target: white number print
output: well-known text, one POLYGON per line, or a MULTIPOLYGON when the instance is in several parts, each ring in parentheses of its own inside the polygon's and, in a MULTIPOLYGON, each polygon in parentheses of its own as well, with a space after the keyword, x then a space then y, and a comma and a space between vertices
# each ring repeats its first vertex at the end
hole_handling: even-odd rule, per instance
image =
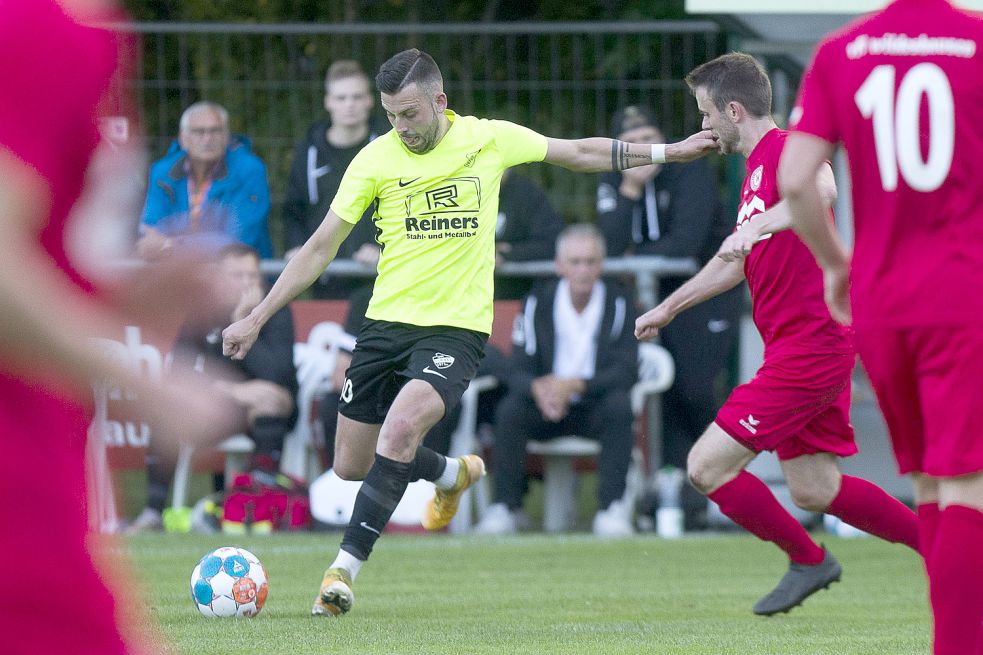
POLYGON ((911 68, 901 81, 895 98, 894 91, 896 68, 892 65, 880 65, 874 68, 854 97, 857 106, 865 118, 872 118, 877 159, 883 189, 889 192, 897 189, 899 172, 907 185, 916 191, 929 192, 936 190, 945 180, 951 168, 955 138, 954 102, 950 83, 944 71, 937 65, 930 63, 920 63, 911 68), (929 136, 927 160, 923 160, 920 145, 920 107, 923 94, 928 100, 929 136))

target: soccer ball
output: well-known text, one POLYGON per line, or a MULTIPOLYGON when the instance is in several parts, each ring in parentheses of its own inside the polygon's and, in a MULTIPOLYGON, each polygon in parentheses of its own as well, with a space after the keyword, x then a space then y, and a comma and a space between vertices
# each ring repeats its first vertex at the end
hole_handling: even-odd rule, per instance
POLYGON ((244 549, 233 547, 221 547, 205 555, 193 570, 190 583, 191 597, 199 612, 208 617, 254 617, 263 607, 268 595, 268 579, 265 569, 256 556, 244 549))

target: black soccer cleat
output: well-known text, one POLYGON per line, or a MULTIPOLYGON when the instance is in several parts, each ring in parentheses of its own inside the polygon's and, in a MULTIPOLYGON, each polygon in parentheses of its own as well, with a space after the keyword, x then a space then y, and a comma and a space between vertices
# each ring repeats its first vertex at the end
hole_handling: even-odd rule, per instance
POLYGON ((815 565, 805 565, 791 562, 788 570, 775 588, 755 604, 753 612, 758 615, 769 616, 778 613, 786 613, 803 602, 808 597, 819 590, 828 588, 831 584, 840 580, 842 571, 841 566, 831 553, 823 546, 824 556, 823 561, 815 565))

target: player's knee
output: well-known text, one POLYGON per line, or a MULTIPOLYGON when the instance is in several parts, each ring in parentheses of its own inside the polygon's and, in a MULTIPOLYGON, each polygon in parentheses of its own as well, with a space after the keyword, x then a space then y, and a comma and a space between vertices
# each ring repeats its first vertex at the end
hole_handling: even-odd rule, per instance
POLYGON ((387 418, 379 437, 380 445, 380 452, 387 453, 389 457, 401 460, 412 457, 422 439, 423 435, 427 430, 422 428, 419 424, 410 417, 391 415, 387 418))
POLYGON ((343 480, 350 481, 363 481, 368 472, 368 467, 363 466, 358 463, 339 461, 334 461, 333 470, 336 475, 343 480))
POLYGON ((794 485, 790 486, 790 491, 792 499, 795 505, 801 509, 813 512, 824 512, 829 506, 833 499, 833 495, 831 489, 826 489, 818 485, 804 484, 806 485, 794 485))
POLYGON ((713 467, 711 462, 700 453, 695 447, 689 454, 687 460, 687 475, 690 482, 699 492, 705 495, 711 492, 719 485, 718 482, 719 475, 717 470, 713 467))

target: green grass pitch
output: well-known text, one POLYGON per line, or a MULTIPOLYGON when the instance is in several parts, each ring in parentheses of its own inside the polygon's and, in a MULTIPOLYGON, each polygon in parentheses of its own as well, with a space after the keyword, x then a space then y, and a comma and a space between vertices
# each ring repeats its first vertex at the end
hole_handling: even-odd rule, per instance
POLYGON ((385 535, 355 584, 356 603, 351 613, 341 618, 313 618, 308 614, 323 570, 335 553, 341 536, 331 533, 243 537, 184 535, 141 536, 127 540, 128 554, 143 591, 131 590, 148 604, 158 632, 180 655, 319 654, 327 653, 432 655, 635 653, 722 655, 910 655, 929 652, 930 619, 920 559, 908 549, 871 539, 824 539, 844 567, 843 580, 787 614, 765 619, 751 614, 751 605, 774 585, 786 569, 785 559, 775 547, 746 536, 689 537, 671 542, 645 535, 622 541, 598 541, 584 534, 561 537, 530 535, 499 539, 447 536, 385 535), (263 561, 271 581, 267 604, 256 619, 207 619, 199 615, 189 596, 189 578, 194 565, 205 552, 224 544, 248 548, 263 561))

